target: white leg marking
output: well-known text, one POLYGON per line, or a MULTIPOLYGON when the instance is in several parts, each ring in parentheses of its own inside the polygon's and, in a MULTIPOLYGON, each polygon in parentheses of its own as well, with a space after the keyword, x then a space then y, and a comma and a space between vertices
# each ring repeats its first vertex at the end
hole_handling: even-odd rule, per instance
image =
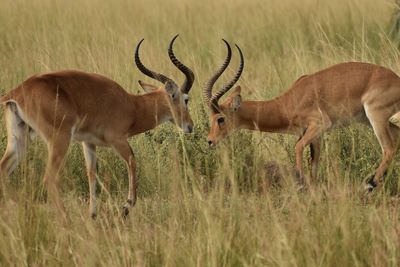
POLYGON ((389 118, 389 122, 393 124, 398 127, 400 127, 400 112, 397 113, 393 115, 389 118))
POLYGON ((83 141, 82 146, 83 144, 83 150, 87 169, 87 173, 89 182, 90 202, 89 211, 91 216, 94 217, 96 216, 96 175, 97 177, 96 170, 96 161, 97 163, 95 146, 91 144, 85 143, 83 141))
POLYGON ((13 102, 7 105, 5 112, 5 116, 8 139, 7 140, 7 147, 0 164, 1 172, 2 175, 10 175, 15 169, 20 161, 23 157, 26 149, 27 140, 26 131, 27 133, 27 128, 25 124, 19 116, 14 112, 16 112, 10 105, 15 105, 13 102))

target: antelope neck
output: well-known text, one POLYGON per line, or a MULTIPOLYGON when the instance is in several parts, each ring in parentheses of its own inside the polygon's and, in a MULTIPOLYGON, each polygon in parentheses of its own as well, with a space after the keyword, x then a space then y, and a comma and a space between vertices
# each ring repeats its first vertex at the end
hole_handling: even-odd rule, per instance
POLYGON ((171 116, 172 118, 170 106, 167 99, 167 95, 163 92, 157 89, 156 91, 141 95, 131 95, 133 104, 132 104, 134 111, 134 122, 130 132, 131 135, 137 134, 154 128, 158 125, 164 122, 168 121, 171 116))
POLYGON ((239 128, 254 130, 258 130, 268 132, 287 132, 291 124, 290 116, 286 110, 277 98, 272 100, 264 101, 243 101, 240 107, 237 112, 239 128))

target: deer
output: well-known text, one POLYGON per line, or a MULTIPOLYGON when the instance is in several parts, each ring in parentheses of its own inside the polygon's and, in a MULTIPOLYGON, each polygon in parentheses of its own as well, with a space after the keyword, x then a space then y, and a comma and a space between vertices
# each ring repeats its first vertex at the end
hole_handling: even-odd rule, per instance
POLYGON ((400 128, 400 78, 392 70, 378 65, 359 62, 350 62, 340 63, 314 73, 302 76, 287 90, 282 94, 270 100, 258 101, 246 101, 241 98, 241 87, 237 86, 220 104, 219 101, 234 85, 240 79, 244 66, 244 56, 239 46, 235 44, 238 50, 240 58, 240 64, 232 80, 212 95, 212 91, 215 83, 229 65, 233 53, 229 43, 223 39, 227 49, 227 55, 222 65, 212 76, 203 88, 204 101, 210 110, 210 129, 208 135, 208 143, 211 147, 236 130, 243 129, 265 132, 297 135, 299 138, 295 146, 295 165, 300 178, 299 181, 301 186, 305 185, 305 178, 302 159, 304 150, 308 145, 310 149, 311 176, 306 178, 308 183, 317 178, 318 168, 321 152, 321 138, 322 134, 336 128, 345 127, 353 123, 362 123, 372 128, 382 150, 382 157, 379 165, 372 175, 368 175, 364 180, 366 192, 370 192, 381 185, 388 168, 397 150, 397 144, 399 140, 400 128))
POLYGON ((0 98, 0 102, 5 105, 4 113, 8 137, 6 150, 0 162, 0 178, 3 179, 13 172, 23 157, 28 145, 28 135, 36 134, 46 143, 48 151, 48 158, 43 180, 47 193, 47 197, 61 213, 65 217, 65 210, 59 196, 57 185, 59 178, 59 173, 72 140, 82 143, 89 184, 89 213, 92 218, 96 218, 96 146, 111 147, 126 163, 129 179, 129 188, 128 197, 122 208, 122 214, 125 218, 129 214, 129 209, 135 205, 137 197, 136 160, 132 149, 128 142, 128 138, 152 129, 165 122, 173 122, 182 129, 184 133, 191 133, 194 126, 188 110, 189 93, 195 78, 192 70, 178 60, 173 51, 173 46, 178 34, 169 43, 168 51, 169 59, 184 75, 185 79, 182 85, 178 86, 176 82, 170 78, 147 68, 140 59, 139 52, 143 39, 137 44, 134 57, 136 65, 143 74, 161 83, 161 87, 143 82, 139 79, 139 84, 146 93, 139 95, 130 94, 126 91, 116 82, 102 75, 74 70, 67 70, 35 75, 29 78, 6 95, 0 98))

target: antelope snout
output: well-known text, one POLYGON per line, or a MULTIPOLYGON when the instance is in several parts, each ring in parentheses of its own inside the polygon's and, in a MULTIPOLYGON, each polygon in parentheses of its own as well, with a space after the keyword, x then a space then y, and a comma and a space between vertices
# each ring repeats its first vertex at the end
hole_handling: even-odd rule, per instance
POLYGON ((207 141, 209 145, 209 146, 213 146, 217 143, 216 142, 210 139, 207 140, 209 141, 207 141))
POLYGON ((184 133, 192 133, 193 131, 193 125, 191 124, 185 124, 183 128, 184 133))

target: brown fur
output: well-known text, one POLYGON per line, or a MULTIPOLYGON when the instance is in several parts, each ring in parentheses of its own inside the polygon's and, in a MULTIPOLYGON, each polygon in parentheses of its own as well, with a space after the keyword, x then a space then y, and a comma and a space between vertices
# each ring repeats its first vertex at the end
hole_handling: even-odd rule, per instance
POLYGON ((393 71, 377 65, 355 62, 338 64, 310 75, 303 76, 299 79, 282 95, 267 101, 241 101, 240 94, 240 86, 235 89, 220 106, 222 113, 212 113, 211 118, 211 129, 208 137, 210 143, 214 144, 234 130, 241 128, 245 129, 294 134, 301 137, 296 145, 296 167, 303 178, 302 155, 305 146, 313 144, 314 156, 312 160, 312 177, 316 177, 320 151, 320 137, 323 132, 339 127, 346 126, 354 122, 360 122, 372 126, 382 148, 383 156, 381 163, 375 172, 374 181, 378 183, 382 178, 396 151, 396 142, 399 136, 399 129, 389 123, 389 118, 400 110, 400 79, 393 71), (222 117, 226 120, 222 125, 218 125, 217 119, 222 117))
POLYGON ((56 184, 58 174, 71 141, 75 140, 83 143, 90 185, 91 197, 91 215, 95 216, 94 194, 96 177, 96 161, 95 152, 96 146, 110 146, 126 161, 129 173, 129 193, 124 212, 127 213, 129 207, 134 205, 136 200, 136 162, 127 138, 151 129, 165 121, 174 120, 180 126, 191 131, 193 123, 183 98, 183 94, 175 87, 174 97, 162 87, 143 95, 135 95, 129 94, 117 83, 101 75, 69 70, 33 76, 25 81, 19 86, 1 99, 2 103, 11 103, 6 108, 6 120, 8 120, 8 132, 9 144, 0 164, 0 177, 2 178, 12 172, 18 162, 17 154, 21 154, 26 147, 22 141, 25 130, 16 126, 15 121, 19 118, 25 126, 39 134, 46 141, 49 151, 49 157, 44 180, 47 185, 50 197, 54 198, 58 208, 63 211, 62 204, 59 200, 56 184), (10 109, 14 104, 17 109, 10 109))

